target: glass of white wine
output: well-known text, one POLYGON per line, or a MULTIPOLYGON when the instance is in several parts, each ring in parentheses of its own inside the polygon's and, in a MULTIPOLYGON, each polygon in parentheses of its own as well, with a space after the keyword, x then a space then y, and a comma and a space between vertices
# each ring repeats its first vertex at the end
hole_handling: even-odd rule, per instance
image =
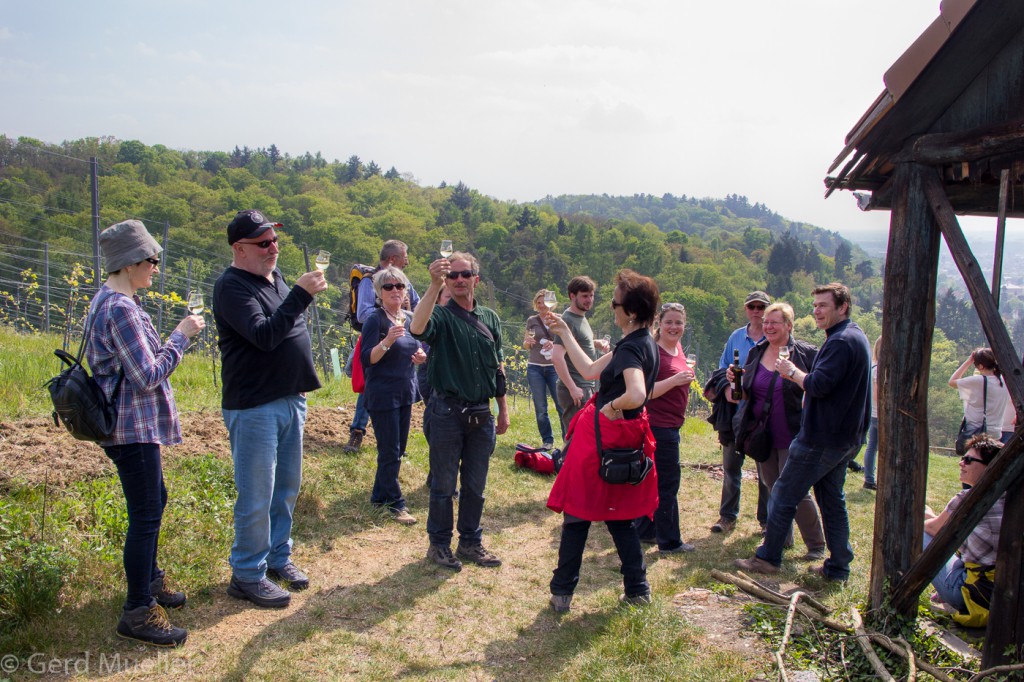
POLYGON ((326 271, 330 262, 330 252, 321 249, 317 254, 315 260, 315 265, 316 269, 322 272, 326 271))
POLYGON ((697 360, 697 355, 694 353, 687 353, 686 358, 687 363, 691 368, 695 368, 697 360))
POLYGON ((544 304, 548 309, 550 311, 554 311, 557 305, 557 296, 555 291, 551 290, 546 290, 544 296, 544 304))
POLYGON ((444 258, 449 258, 453 253, 453 245, 452 240, 445 239, 441 241, 440 250, 440 255, 444 258))
POLYGON ((790 356, 790 350, 788 346, 779 347, 779 351, 778 355, 780 360, 789 360, 790 356))
POLYGON ((194 315, 201 315, 204 311, 205 308, 203 295, 201 291, 194 290, 189 292, 187 303, 187 307, 190 313, 194 315))

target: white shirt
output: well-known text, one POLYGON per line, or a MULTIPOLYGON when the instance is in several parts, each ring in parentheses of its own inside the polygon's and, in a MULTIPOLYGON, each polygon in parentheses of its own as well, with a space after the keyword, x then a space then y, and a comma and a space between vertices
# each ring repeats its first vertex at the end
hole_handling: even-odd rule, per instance
POLYGON ((959 394, 964 403, 964 415, 969 427, 977 428, 985 421, 987 434, 998 439, 1001 435, 1006 407, 1009 402, 1009 395, 1005 385, 1001 385, 1001 380, 994 376, 974 375, 962 378, 956 381, 959 394), (987 395, 987 403, 983 411, 984 397, 984 386, 986 379, 988 384, 987 395))

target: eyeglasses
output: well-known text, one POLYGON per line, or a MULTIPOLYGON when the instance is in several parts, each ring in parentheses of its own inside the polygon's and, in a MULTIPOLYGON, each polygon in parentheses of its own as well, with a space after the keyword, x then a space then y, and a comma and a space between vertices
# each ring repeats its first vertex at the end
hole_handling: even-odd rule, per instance
POLYGON ((967 465, 973 462, 984 464, 985 463, 983 459, 978 458, 967 455, 961 456, 961 462, 967 465))
POLYGON ((613 299, 611 301, 611 306, 613 310, 619 307, 623 306, 623 303, 618 302, 613 299))
POLYGON ((407 287, 404 283, 398 282, 400 283, 385 283, 381 285, 381 288, 386 291, 391 291, 395 289, 403 290, 407 287))
POLYGON ((748 304, 747 303, 746 308, 752 310, 762 310, 762 311, 766 309, 766 305, 762 304, 748 304))
POLYGON ((143 260, 149 263, 155 267, 158 267, 160 264, 160 260, 157 258, 146 258, 143 260))
POLYGON ((661 311, 667 311, 686 312, 683 304, 672 302, 666 303, 661 306, 661 311))
POLYGON ((275 237, 257 242, 245 242, 239 241, 238 244, 252 245, 256 246, 261 249, 267 249, 272 244, 278 243, 278 238, 276 235, 275 237))
POLYGON ((475 271, 466 269, 468 270, 456 271, 451 271, 447 273, 447 278, 453 280, 457 279, 461 277, 465 279, 469 279, 476 276, 477 274, 475 271))

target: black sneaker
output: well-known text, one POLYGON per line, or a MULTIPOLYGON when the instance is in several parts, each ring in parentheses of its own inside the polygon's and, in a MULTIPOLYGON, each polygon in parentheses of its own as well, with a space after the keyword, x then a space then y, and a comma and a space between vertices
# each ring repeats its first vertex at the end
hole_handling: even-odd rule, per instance
POLYGON ((227 594, 235 599, 247 600, 258 606, 266 608, 283 608, 288 606, 290 602, 290 594, 275 583, 265 578, 256 582, 243 582, 233 576, 227 589, 227 594))
POLYGON ((494 554, 484 548, 482 544, 470 545, 465 545, 460 542, 457 547, 456 554, 460 559, 474 563, 483 567, 498 567, 502 565, 502 561, 494 554))
POLYGON ((171 590, 166 580, 164 571, 160 570, 156 578, 153 579, 150 586, 152 597, 156 600, 157 604, 165 609, 178 609, 184 606, 187 600, 185 593, 171 590))
POLYGON ((875 482, 871 482, 865 481, 864 485, 863 483, 863 488, 869 490, 873 490, 873 491, 877 490, 877 485, 875 482))
POLYGON ((277 569, 270 568, 265 572, 268 578, 282 582, 291 590, 298 591, 309 588, 309 578, 291 562, 277 569))
POLYGON ((163 608, 155 603, 151 606, 144 606, 124 611, 116 628, 117 635, 123 638, 139 641, 151 645, 165 647, 179 647, 187 640, 188 634, 185 629, 171 625, 163 608))
POLYGON ((462 567, 462 563, 454 556, 449 546, 443 545, 431 544, 428 549, 427 555, 427 559, 442 567, 456 571, 461 571, 462 567))

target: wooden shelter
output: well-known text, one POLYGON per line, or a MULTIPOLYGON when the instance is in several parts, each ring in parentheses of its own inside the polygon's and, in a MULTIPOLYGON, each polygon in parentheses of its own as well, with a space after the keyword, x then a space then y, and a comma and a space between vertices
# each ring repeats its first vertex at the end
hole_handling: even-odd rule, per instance
POLYGON ((1024 371, 997 309, 1006 217, 1024 217, 1024 3, 1019 0, 942 0, 940 15, 884 75, 886 88, 848 135, 845 147, 833 163, 825 182, 828 196, 837 189, 854 191, 861 209, 892 211, 884 279, 883 346, 879 363, 879 479, 870 588, 871 606, 878 607, 886 598, 899 613, 913 617, 921 592, 998 498, 1007 494, 998 554, 997 578, 982 663, 989 666, 1024 657, 1024 579, 1020 549, 1024 534, 1024 410, 1024 371), (986 474, 926 550, 921 552, 928 461, 927 390, 934 322, 940 234, 944 238, 965 281, 1016 408, 1018 430, 987 469, 986 474), (957 222, 957 214, 995 216, 996 248, 991 290, 957 222))

